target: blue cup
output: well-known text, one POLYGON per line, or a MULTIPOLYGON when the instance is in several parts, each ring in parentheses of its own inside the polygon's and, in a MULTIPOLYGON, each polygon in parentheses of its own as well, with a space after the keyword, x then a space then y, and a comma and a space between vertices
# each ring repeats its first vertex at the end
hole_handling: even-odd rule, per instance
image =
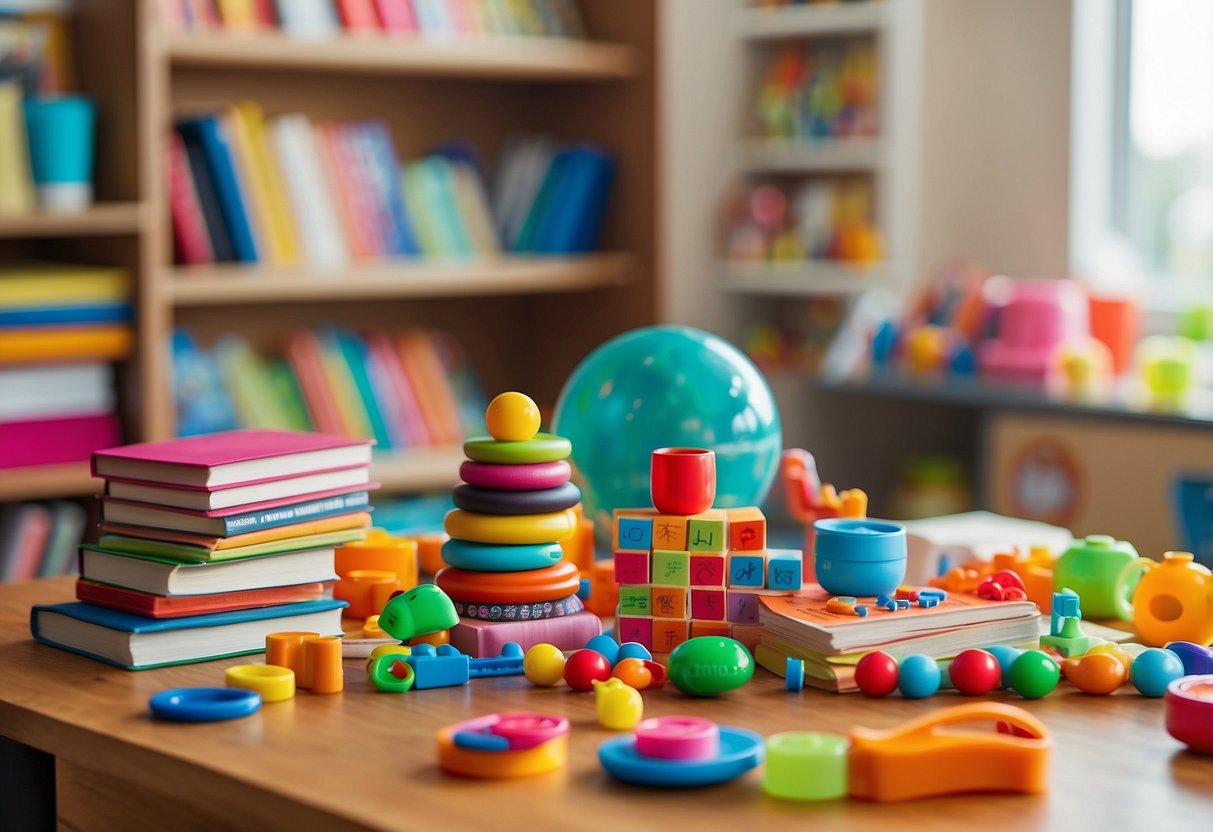
POLYGON ((816 521, 813 526, 816 533, 814 551, 816 578, 825 590, 836 596, 863 596, 892 595, 905 578, 907 555, 906 533, 902 526, 892 523, 868 519, 833 518, 816 521))
POLYGON ((33 179, 37 190, 39 206, 46 211, 79 211, 90 207, 93 197, 94 145, 96 110, 92 100, 78 96, 32 96, 25 100, 24 109, 33 179))

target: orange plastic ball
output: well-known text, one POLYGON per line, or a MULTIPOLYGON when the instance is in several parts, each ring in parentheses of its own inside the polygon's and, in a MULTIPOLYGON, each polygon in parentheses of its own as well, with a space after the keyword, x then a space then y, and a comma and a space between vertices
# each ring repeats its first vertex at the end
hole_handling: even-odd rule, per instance
POLYGON ((528 396, 519 392, 504 392, 495 397, 490 403, 486 411, 486 424, 490 433, 496 441, 527 441, 534 438, 540 427, 540 414, 536 403, 528 396))
POLYGON ((643 659, 627 658, 619 661, 613 669, 612 676, 619 679, 629 686, 637 690, 645 690, 652 684, 653 676, 651 671, 643 659))
POLYGON ((1128 670, 1115 654, 1108 653, 1087 654, 1080 658, 1066 661, 1064 665, 1066 678, 1082 692, 1093 695, 1107 695, 1121 687, 1128 680, 1128 670))

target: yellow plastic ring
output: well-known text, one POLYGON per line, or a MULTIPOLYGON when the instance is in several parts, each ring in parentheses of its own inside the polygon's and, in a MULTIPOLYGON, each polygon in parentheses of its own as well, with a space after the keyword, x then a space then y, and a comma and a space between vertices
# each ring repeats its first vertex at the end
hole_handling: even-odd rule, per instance
POLYGON ((483 543, 508 544, 532 544, 560 542, 572 536, 577 527, 576 513, 571 509, 542 514, 510 516, 481 514, 456 509, 447 513, 444 524, 445 530, 452 538, 483 543))
POLYGON ((295 672, 289 668, 275 665, 250 665, 231 666, 225 670, 225 682, 228 687, 254 691, 260 694, 263 702, 268 703, 288 700, 294 697, 296 688, 295 672))
POLYGON ((479 751, 463 748, 455 744, 453 737, 457 726, 449 726, 438 731, 436 737, 440 766, 446 771, 466 776, 485 778, 509 778, 529 776, 549 772, 563 767, 567 764, 568 752, 568 736, 556 737, 529 749, 513 751, 479 751))
POLYGON ((366 666, 368 673, 375 661, 379 656, 387 654, 399 654, 403 657, 407 657, 411 655, 411 648, 402 644, 384 644, 375 647, 367 657, 366 666))

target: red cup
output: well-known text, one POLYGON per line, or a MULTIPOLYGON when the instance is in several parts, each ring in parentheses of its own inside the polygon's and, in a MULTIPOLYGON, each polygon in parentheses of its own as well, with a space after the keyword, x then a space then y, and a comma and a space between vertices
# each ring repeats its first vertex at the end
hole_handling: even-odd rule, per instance
POLYGON ((710 508, 714 501, 716 489, 716 471, 714 451, 696 448, 663 448, 653 451, 651 461, 651 494, 654 507, 660 514, 681 515, 691 515, 700 513, 710 508))

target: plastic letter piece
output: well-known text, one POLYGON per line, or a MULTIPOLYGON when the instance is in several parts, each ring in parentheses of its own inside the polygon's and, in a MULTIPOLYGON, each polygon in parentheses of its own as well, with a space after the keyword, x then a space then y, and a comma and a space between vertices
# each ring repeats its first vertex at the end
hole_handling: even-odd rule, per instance
POLYGON ((852 730, 848 777, 851 797, 882 802, 900 801, 940 795, 981 792, 1040 793, 1047 789, 1051 739, 1045 725, 1023 709, 1003 703, 981 702, 940 709, 886 731, 857 728, 852 730), (978 730, 967 732, 956 727, 970 722, 1000 722, 1000 733, 978 730), (1003 734, 1001 723, 1009 724, 1011 731, 1003 734))

